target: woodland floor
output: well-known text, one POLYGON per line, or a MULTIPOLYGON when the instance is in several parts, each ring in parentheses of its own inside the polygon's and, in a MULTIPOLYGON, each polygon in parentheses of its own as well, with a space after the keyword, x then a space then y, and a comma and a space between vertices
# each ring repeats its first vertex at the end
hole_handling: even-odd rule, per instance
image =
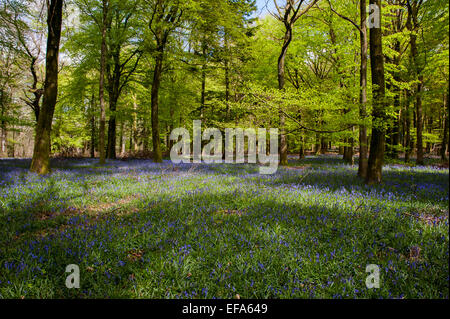
POLYGON ((356 177, 357 167, 346 165, 336 156, 318 156, 309 156, 301 161, 291 159, 289 167, 281 168, 274 175, 259 175, 257 165, 218 164, 210 165, 155 163, 148 160, 110 161, 103 168, 97 165, 98 160, 84 159, 56 159, 52 161, 53 172, 46 178, 28 172, 29 160, 0 159, 0 298, 91 298, 95 297, 130 298, 449 298, 449 169, 432 166, 420 167, 389 164, 384 167, 384 181, 380 185, 368 186, 356 177), (367 264, 377 264, 380 268, 380 289, 368 289, 365 284, 367 264), (80 265, 80 289, 67 289, 65 267, 70 264, 80 265))

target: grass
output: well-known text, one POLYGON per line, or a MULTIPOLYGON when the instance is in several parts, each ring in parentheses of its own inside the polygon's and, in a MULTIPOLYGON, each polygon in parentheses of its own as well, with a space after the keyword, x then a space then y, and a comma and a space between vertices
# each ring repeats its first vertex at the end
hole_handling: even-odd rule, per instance
POLYGON ((438 298, 449 298, 449 237, 448 230, 449 170, 432 167, 411 167, 389 164, 384 169, 384 183, 368 187, 356 177, 356 167, 343 164, 337 156, 319 156, 293 162, 273 175, 258 175, 258 166, 225 164, 203 165, 186 164, 174 165, 167 161, 158 165, 147 160, 109 161, 105 167, 97 166, 97 161, 87 159, 53 160, 53 173, 45 178, 28 172, 29 160, 0 160, 0 298, 438 298), (80 289, 67 289, 65 267, 70 264, 78 264, 81 273, 80 289), (367 264, 377 264, 380 268, 380 289, 368 289, 365 284, 367 264))

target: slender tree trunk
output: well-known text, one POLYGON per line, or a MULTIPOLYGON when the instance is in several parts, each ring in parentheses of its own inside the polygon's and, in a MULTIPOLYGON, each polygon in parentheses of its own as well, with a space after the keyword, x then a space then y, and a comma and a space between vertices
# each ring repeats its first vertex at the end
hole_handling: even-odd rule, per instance
POLYGON ((16 137, 15 134, 16 134, 15 132, 14 125, 12 125, 12 138, 13 142, 9 145, 8 150, 8 157, 14 158, 15 156, 15 142, 14 142, 16 137))
POLYGON ((147 114, 144 114, 143 119, 142 137, 143 149, 144 153, 147 153, 149 150, 149 136, 148 123, 148 119, 147 114))
POLYGON ((30 171, 40 174, 47 174, 50 170, 51 129, 54 111, 57 100, 58 84, 58 60, 62 21, 62 14, 63 0, 50 0, 47 10, 48 15, 47 19, 48 31, 47 41, 46 64, 45 78, 43 100, 36 129, 36 133, 33 156, 30 171))
MULTIPOLYGON (((367 106, 367 66, 368 50, 367 27, 366 21, 367 17, 366 0, 360 0, 360 26, 361 30, 360 37, 360 100, 359 98, 360 108, 359 112, 361 121, 365 121, 367 117, 366 104, 367 106)), ((365 178, 367 174, 367 165, 368 147, 367 128, 364 123, 359 125, 359 150, 358 173, 358 177, 365 178)))
POLYGON ((98 144, 99 152, 99 161, 101 165, 105 164, 105 160, 106 156, 105 151, 105 136, 106 116, 105 107, 104 90, 106 62, 106 56, 107 52, 106 41, 107 17, 108 14, 109 0, 103 0, 102 3, 103 12, 102 21, 102 28, 101 32, 102 36, 101 45, 100 70, 99 91, 100 115, 99 140, 99 146, 98 144))
MULTIPOLYGON (((393 122, 393 118, 390 114, 386 119, 386 124, 385 151, 385 155, 388 159, 392 157, 391 151, 392 153, 392 148, 393 122)), ((389 82, 387 83, 386 84, 386 88, 389 93, 392 89, 392 86, 390 82, 389 82)))
MULTIPOLYGON (((290 25, 286 25, 286 29, 285 33, 283 46, 280 55, 278 59, 278 85, 280 90, 284 90, 285 82, 285 60, 288 48, 290 43, 292 39, 292 28, 290 25)), ((288 148, 287 143, 287 139, 285 131, 285 116, 282 110, 280 105, 279 115, 280 125, 280 165, 288 165, 287 158, 287 152, 288 148)))
POLYGON ((422 99, 423 81, 423 77, 421 74, 419 77, 419 82, 417 86, 416 97, 415 104, 416 102, 416 121, 417 125, 416 128, 417 139, 416 143, 417 151, 417 157, 416 161, 417 165, 423 165, 424 163, 423 154, 424 156, 423 145, 423 126, 422 103, 422 99))
POLYGON ((348 138, 347 140, 346 138, 346 143, 350 144, 350 146, 345 146, 344 148, 343 161, 347 163, 353 165, 354 161, 353 156, 354 154, 353 149, 354 145, 354 141, 353 138, 348 138))
POLYGON ((34 97, 30 102, 26 102, 31 106, 35 115, 36 122, 37 124, 39 116, 40 108, 40 100, 43 93, 43 90, 37 88, 38 80, 38 78, 36 70, 36 64, 37 58, 33 56, 31 59, 30 66, 30 70, 32 74, 33 78, 33 82, 31 88, 32 93, 33 93, 34 97))
POLYGON ((405 90, 405 102, 406 122, 406 126, 405 131, 406 129, 405 148, 405 162, 409 162, 410 158, 411 150, 411 112, 412 114, 410 107, 410 94, 409 90, 405 90))
MULTIPOLYGON (((385 113, 385 88, 384 65, 384 59, 382 47, 382 38, 381 21, 380 22, 380 28, 371 27, 370 32, 370 53, 372 76, 373 106, 372 117, 373 115, 372 129, 372 133, 366 180, 367 184, 380 183, 382 179, 382 167, 384 158, 385 138, 385 129, 384 127, 386 114, 385 113)), ((381 20, 381 0, 370 0, 369 4, 378 6, 380 12, 379 19, 381 20)))
POLYGON ((449 128, 449 90, 447 87, 447 91, 446 96, 444 100, 444 114, 443 118, 444 122, 442 140, 441 148, 440 153, 442 161, 444 162, 448 161, 448 159, 446 155, 446 153, 448 146, 449 138, 448 134, 449 128))
POLYGON ((129 152, 133 151, 133 147, 135 146, 134 143, 134 128, 134 124, 130 127, 129 138, 129 145, 128 150, 129 152))
POLYGON ((119 144, 121 148, 120 151, 120 156, 124 156, 126 149, 125 141, 124 136, 124 121, 121 121, 120 128, 120 133, 119 144))
MULTIPOLYGON (((174 128, 174 120, 175 122, 174 115, 174 108, 171 104, 169 107, 170 124, 169 127, 168 137, 170 137, 170 135, 172 131, 174 128)), ((173 140, 169 138, 168 140, 168 147, 169 153, 172 148, 174 143, 174 142, 173 140)))
POLYGON ((162 155, 160 143, 159 121, 158 114, 158 99, 161 76, 162 70, 164 49, 161 46, 158 51, 155 59, 155 63, 151 93, 151 115, 152 131, 153 153, 153 158, 156 163, 162 162, 162 155))
POLYGON ((95 138, 96 130, 95 115, 94 111, 95 105, 95 96, 96 95, 92 94, 91 103, 91 111, 90 109, 91 115, 90 123, 91 125, 91 130, 90 149, 90 157, 93 158, 95 157, 95 138))
MULTIPOLYGON (((285 4, 281 10, 277 10, 279 14, 276 18, 283 23, 285 28, 283 44, 281 50, 281 52, 278 58, 278 82, 279 90, 284 90, 285 80, 285 61, 288 48, 292 40, 292 30, 293 26, 298 19, 316 4, 317 0, 310 1, 305 8, 301 12, 301 7, 304 1, 296 1, 288 0, 283 3, 285 4)), ((285 128, 285 115, 282 109, 284 105, 279 105, 279 112, 280 134, 280 165, 288 165, 287 155, 288 149, 287 138, 285 128)), ((276 5, 276 0, 274 0, 274 1, 276 5)))
POLYGON ((400 99, 400 93, 399 91, 394 94, 396 94, 394 98, 394 108, 395 110, 399 110, 399 113, 394 119, 392 131, 392 140, 391 157, 395 159, 398 159, 398 147, 400 140, 400 126, 401 120, 400 99))
POLYGON ((322 136, 321 139, 321 152, 319 153, 324 154, 327 152, 328 148, 328 144, 325 139, 326 138, 322 136))
POLYGON ((135 151, 138 151, 138 142, 137 123, 137 112, 138 108, 137 103, 137 99, 135 94, 133 94, 133 107, 134 113, 133 111, 133 115, 132 134, 131 132, 132 139, 130 139, 130 150, 131 148, 135 151))
POLYGON ((108 122, 108 131, 107 140, 106 157, 109 159, 115 159, 116 157, 116 118, 115 114, 116 108, 116 104, 115 102, 110 100, 110 116, 108 122))
POLYGON ((204 119, 205 105, 205 101, 206 81, 206 62, 202 65, 201 74, 201 88, 200 107, 200 119, 202 120, 204 119))
MULTIPOLYGON (((121 69, 120 60, 120 47, 116 46, 112 55, 113 59, 114 66, 112 76, 108 71, 109 104, 109 108, 110 114, 108 124, 108 129, 107 152, 106 157, 110 159, 116 159, 116 112, 119 95, 120 79, 121 75, 120 67, 121 69)), ((109 68, 107 65, 107 71, 109 68)))
MULTIPOLYGON (((432 133, 433 123, 433 119, 434 118, 425 116, 424 119, 424 123, 427 123, 427 127, 423 129, 426 129, 427 133, 431 134, 432 133)), ((428 142, 427 141, 426 146, 425 153, 427 154, 431 154, 432 150, 432 143, 428 142)))
POLYGON ((229 67, 228 58, 226 58, 225 61, 225 93, 226 111, 226 120, 228 121, 230 118, 230 108, 229 104, 230 90, 230 84, 229 71, 229 67))
POLYGON ((0 139, 1 147, 1 151, 0 155, 2 156, 6 156, 7 152, 7 136, 6 121, 2 120, 1 123, 1 134, 0 139))
POLYGON ((304 133, 302 130, 300 138, 300 146, 299 155, 299 159, 303 159, 305 156, 305 147, 304 143, 305 145, 304 138, 304 133))
POLYGON ((149 24, 149 28, 153 34, 156 41, 155 58, 155 62, 151 92, 151 115, 152 131, 153 153, 153 158, 155 162, 162 162, 162 156, 159 126, 158 109, 159 88, 160 88, 165 49, 170 33, 180 24, 180 20, 183 14, 183 10, 180 9, 176 3, 174 6, 164 6, 164 0, 158 0, 154 2, 154 7, 153 9, 156 14, 157 19, 155 20, 152 18, 149 24), (171 7, 170 8, 167 13, 167 7, 171 7))
POLYGON ((0 137, 0 145, 1 143, 0 152, 0 157, 2 156, 6 156, 7 154, 7 130, 5 117, 6 109, 5 105, 4 92, 3 88, 1 88, 0 95, 0 126, 1 130, 0 137))
POLYGON ((415 105, 416 127, 416 139, 417 155, 416 162, 419 166, 424 164, 423 155, 423 136, 422 101, 423 79, 423 75, 421 75, 421 70, 418 59, 419 55, 417 47, 417 32, 419 28, 418 19, 418 14, 422 1, 418 2, 417 0, 412 0, 406 2, 408 9, 408 17, 406 25, 407 28, 410 32, 410 46, 411 58, 414 68, 414 74, 417 78, 419 83, 417 85, 415 93, 415 105))
POLYGON ((316 133, 315 139, 314 150, 313 150, 315 155, 319 155, 321 151, 320 134, 318 133, 316 133))

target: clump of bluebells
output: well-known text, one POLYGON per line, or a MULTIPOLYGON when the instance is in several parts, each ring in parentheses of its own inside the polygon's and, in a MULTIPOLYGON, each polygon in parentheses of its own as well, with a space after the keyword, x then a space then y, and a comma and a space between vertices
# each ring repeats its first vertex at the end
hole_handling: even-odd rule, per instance
POLYGON ((449 244, 448 225, 449 169, 402 166, 395 164, 384 166, 384 183, 369 187, 356 177, 356 167, 343 164, 337 157, 321 156, 291 162, 292 167, 280 168, 274 175, 259 175, 257 165, 243 164, 173 164, 169 161, 158 164, 146 160, 110 161, 104 166, 99 166, 96 160, 53 160, 53 172, 45 178, 28 172, 29 160, 0 160, 0 298, 232 298, 238 294, 242 298, 449 298, 449 244), (69 289, 65 286, 66 268, 71 263, 80 267, 80 289, 69 289), (380 272, 380 289, 368 289, 365 284, 367 264, 379 265, 380 272))

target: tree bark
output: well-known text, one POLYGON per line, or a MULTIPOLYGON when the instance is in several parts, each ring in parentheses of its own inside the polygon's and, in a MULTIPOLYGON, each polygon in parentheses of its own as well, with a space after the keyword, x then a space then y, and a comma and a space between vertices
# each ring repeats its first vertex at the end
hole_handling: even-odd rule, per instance
POLYGON ((328 148, 328 144, 325 139, 326 138, 322 136, 321 139, 321 149, 320 153, 323 154, 325 154, 327 152, 328 148))
POLYGON ((395 96, 394 99, 394 108, 395 110, 399 110, 399 113, 394 119, 392 130, 392 140, 391 157, 394 159, 398 159, 398 146, 400 142, 400 126, 401 120, 400 99, 400 91, 397 91, 395 96))
MULTIPOLYGON (((285 33, 283 46, 280 54, 278 60, 278 87, 280 90, 284 90, 285 82, 285 61, 287 50, 292 39, 292 26, 286 23, 286 29, 285 33)), ((287 138, 285 132, 285 115, 280 108, 279 114, 280 128, 280 165, 288 165, 287 158, 287 148, 288 150, 287 142, 287 138)))
POLYGON ((179 25, 183 12, 177 5, 168 8, 168 7, 163 6, 163 0, 157 0, 155 3, 153 16, 157 17, 156 25, 153 25, 153 17, 149 23, 149 27, 154 36, 156 41, 155 58, 155 62, 151 92, 151 115, 152 131, 153 153, 153 158, 155 162, 162 162, 162 157, 159 127, 158 108, 159 88, 160 88, 165 49, 170 33, 179 25), (166 23, 165 27, 160 23, 166 23))
POLYGON ((90 122, 91 126, 91 130, 90 147, 90 156, 91 158, 95 158, 95 147, 96 143, 95 142, 96 138, 95 137, 96 131, 95 112, 94 114, 95 102, 95 96, 96 95, 92 94, 90 112, 91 112, 90 116, 91 116, 90 122))
MULTIPOLYGON (((384 158, 385 138, 385 87, 384 64, 384 59, 382 47, 382 38, 381 21, 380 22, 380 28, 371 27, 370 32, 370 43, 372 79, 373 105, 372 118, 373 116, 372 127, 372 133, 366 180, 367 184, 380 183, 382 180, 382 167, 384 158)), ((379 19, 381 20, 381 0, 370 0, 369 4, 378 6, 380 12, 379 19)))
POLYGON ((158 111, 158 99, 161 77, 164 51, 162 46, 157 52, 157 55, 155 59, 155 63, 151 93, 151 117, 152 131, 153 153, 153 160, 158 163, 162 161, 162 155, 160 143, 160 139, 158 111))
POLYGON ((423 77, 421 74, 419 77, 419 82, 417 86, 415 105, 416 103, 416 132, 417 136, 416 140, 417 154, 416 165, 423 165, 424 163, 423 154, 424 156, 423 145, 423 125, 422 102, 422 96, 423 84, 423 77))
MULTIPOLYGON (((205 60, 202 65, 201 70, 201 87, 200 106, 200 119, 203 120, 204 118, 205 107, 206 81, 206 64, 207 64, 206 60, 205 60)), ((206 59, 206 46, 202 44, 202 53, 204 58, 206 59)))
POLYGON ((48 32, 47 41, 46 64, 45 78, 43 100, 36 129, 36 134, 32 161, 30 171, 40 174, 47 174, 50 170, 50 166, 51 130, 54 111, 57 100, 58 84, 58 60, 62 21, 62 14, 63 0, 51 0, 47 9, 48 16, 47 18, 48 32))
POLYGON ((126 145, 124 137, 124 121, 121 121, 120 128, 120 136, 119 140, 120 150, 120 156, 124 156, 125 154, 126 149, 126 145))
POLYGON ((106 158, 105 149, 105 137, 106 115, 105 109, 104 90, 105 76, 107 47, 106 46, 106 38, 107 18, 108 14, 109 0, 103 0, 102 4, 103 4, 102 28, 101 32, 102 36, 101 46, 100 69, 99 92, 100 114, 99 140, 99 146, 98 144, 100 160, 99 161, 101 165, 105 165, 105 156, 106 158))
POLYGON ((137 102, 136 94, 133 94, 133 110, 134 110, 133 114, 133 118, 132 129, 130 137, 130 150, 133 149, 134 151, 138 151, 138 141, 137 122, 137 113, 138 109, 137 102))
POLYGON ((404 157, 405 162, 409 162, 412 147, 411 146, 411 133, 410 135, 411 129, 411 120, 412 114, 410 107, 410 94, 409 90, 406 90, 405 95, 405 108, 406 116, 405 114, 406 120, 406 129, 405 148, 405 159, 404 157))
POLYGON ((448 146, 449 138, 448 134, 449 126, 449 88, 447 88, 446 96, 444 100, 444 116, 443 118, 444 122, 442 139, 441 150, 440 149, 441 160, 444 162, 448 161, 448 159, 446 155, 446 153, 448 146))
POLYGON ((226 120, 228 121, 230 118, 230 107, 229 103, 230 97, 230 84, 229 69, 229 65, 228 58, 225 58, 225 92, 226 112, 226 120))
POLYGON ((33 82, 31 87, 31 91, 35 97, 31 100, 26 103, 32 108, 35 115, 36 122, 37 124, 39 116, 40 108, 40 103, 41 97, 43 93, 43 90, 37 88, 38 80, 36 69, 36 64, 37 58, 33 56, 31 59, 30 66, 30 70, 32 74, 33 78, 33 82))
MULTIPOLYGON (((286 0, 284 7, 280 8, 278 5, 276 0, 273 0, 278 12, 277 19, 283 23, 285 28, 284 31, 284 37, 281 52, 278 58, 278 86, 279 90, 284 90, 285 80, 285 60, 288 48, 292 40, 292 29, 296 21, 304 14, 315 5, 318 0, 310 1, 304 9, 300 11, 302 5, 304 1, 298 1, 286 0)), ((282 111, 282 105, 280 105, 279 113, 280 133, 280 165, 288 165, 287 156, 288 148, 285 127, 285 115, 282 111)))
MULTIPOLYGON (((116 159, 116 111, 119 95, 121 71, 120 70, 120 50, 121 50, 120 46, 116 46, 112 55, 113 61, 113 69, 112 74, 108 72, 109 103, 109 109, 110 113, 108 123, 108 131, 107 150, 106 157, 110 159, 116 159)), ((109 63, 106 68, 109 69, 109 63)))
MULTIPOLYGON (((367 17, 366 0, 360 0, 360 26, 361 30, 360 35, 360 106, 360 119, 365 122, 367 115, 366 107, 367 103, 367 67, 368 49, 367 28, 366 21, 367 17)), ((365 124, 359 124, 359 150, 358 173, 358 177, 365 178, 367 174, 367 165, 368 147, 367 128, 365 124)))
POLYGON ((415 93, 416 133, 417 134, 416 139, 417 155, 416 162, 419 166, 424 164, 423 155, 423 130, 422 107, 422 93, 424 80, 421 74, 421 70, 418 59, 419 55, 417 47, 417 36, 416 32, 419 30, 418 15, 422 1, 413 0, 409 0, 406 2, 408 9, 408 16, 406 26, 410 32, 410 48, 411 56, 414 68, 414 73, 418 80, 418 82, 415 93))
POLYGON ((0 145, 1 143, 0 150, 0 157, 6 156, 7 154, 7 130, 5 116, 6 111, 4 95, 5 93, 3 89, 4 88, 1 88, 0 95, 0 127, 1 131, 0 136, 0 145))
POLYGON ((300 160, 304 158, 305 156, 305 146, 304 137, 304 133, 303 131, 301 132, 300 141, 299 158, 300 160))

